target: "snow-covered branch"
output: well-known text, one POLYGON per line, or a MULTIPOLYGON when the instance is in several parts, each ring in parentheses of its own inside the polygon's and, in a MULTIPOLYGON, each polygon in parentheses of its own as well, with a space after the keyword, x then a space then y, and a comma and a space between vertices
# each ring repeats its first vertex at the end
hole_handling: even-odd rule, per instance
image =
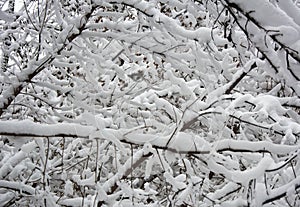
POLYGON ((18 136, 20 137, 24 136, 31 137, 70 137, 89 138, 90 134, 95 130, 94 127, 90 126, 85 126, 77 124, 69 124, 65 123, 55 124, 40 124, 27 120, 23 120, 25 121, 0 121, 0 135, 14 136, 18 136))
POLYGON ((0 42, 2 61, 0 76, 0 204, 8 206, 137 206, 299 206, 300 200, 296 193, 299 188, 300 111, 299 58, 300 39, 299 3, 291 0, 267 1, 225 0, 187 1, 177 0, 167 1, 157 0, 57 1, 35 1, 25 0, 11 11, 14 0, 0 5, 0 42))

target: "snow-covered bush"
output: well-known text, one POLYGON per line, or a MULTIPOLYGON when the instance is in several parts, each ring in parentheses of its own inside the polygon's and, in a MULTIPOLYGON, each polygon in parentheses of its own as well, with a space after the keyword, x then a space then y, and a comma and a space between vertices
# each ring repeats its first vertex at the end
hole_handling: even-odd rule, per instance
POLYGON ((140 0, 38 1, 24 0, 23 4, 10 0, 1 2, 0 18, 2 55, 0 97, 0 205, 5 206, 242 206, 300 206, 298 191, 300 187, 299 139, 300 133, 300 9, 297 1, 287 0, 270 1, 266 0, 247 1, 243 0, 192 1, 188 0, 140 0))

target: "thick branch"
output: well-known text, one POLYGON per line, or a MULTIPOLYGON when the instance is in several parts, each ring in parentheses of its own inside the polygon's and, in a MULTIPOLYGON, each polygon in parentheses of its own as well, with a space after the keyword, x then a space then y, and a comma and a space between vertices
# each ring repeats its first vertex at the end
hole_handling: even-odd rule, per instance
MULTIPOLYGON (((145 144, 145 142, 149 142, 153 148, 161 149, 169 151, 180 154, 209 154, 213 150, 219 153, 227 151, 236 152, 261 153, 287 154, 299 148, 298 146, 291 146, 287 145, 275 144, 265 141, 254 142, 241 140, 235 140, 227 139, 221 140, 217 142, 209 144, 207 149, 203 150, 204 149, 200 150, 193 147, 193 148, 181 146, 181 149, 176 149, 176 144, 174 147, 170 146, 166 146, 164 141, 163 143, 161 139, 154 139, 151 141, 147 140, 143 141, 135 141, 124 136, 118 137, 120 142, 130 144, 141 146, 145 144)), ((30 121, 0 121, 0 135, 13 136, 18 136, 21 138, 22 136, 31 137, 68 137, 89 138, 91 134, 97 130, 97 129, 91 126, 85 126, 77 124, 70 124, 64 123, 48 125, 49 124, 42 124, 34 123, 30 121)), ((185 139, 185 137, 179 137, 178 139, 185 139)), ((106 137, 101 137, 104 139, 106 137)))
POLYGON ((0 121, 0 135, 10 136, 29 137, 74 137, 89 138, 89 134, 91 134, 94 129, 93 127, 80 125, 76 124, 65 124, 65 123, 46 125, 48 124, 42 124, 34 123, 30 121, 0 121))

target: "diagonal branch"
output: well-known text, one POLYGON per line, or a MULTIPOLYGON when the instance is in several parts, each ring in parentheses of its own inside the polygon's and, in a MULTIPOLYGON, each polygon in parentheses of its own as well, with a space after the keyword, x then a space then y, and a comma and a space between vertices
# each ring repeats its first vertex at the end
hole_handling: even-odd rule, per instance
POLYGON ((9 86, 8 88, 2 95, 0 103, 0 117, 2 116, 5 111, 11 104, 14 100, 34 77, 47 67, 50 64, 54 61, 56 55, 59 55, 65 48, 68 45, 72 42, 79 36, 80 36, 83 31, 85 28, 87 23, 96 7, 92 7, 92 8, 89 12, 82 16, 82 24, 76 29, 71 31, 66 38, 63 44, 59 49, 55 51, 55 54, 50 54, 44 58, 40 61, 39 62, 37 67, 33 69, 29 67, 28 69, 23 71, 22 73, 17 76, 18 80, 18 82, 9 86))

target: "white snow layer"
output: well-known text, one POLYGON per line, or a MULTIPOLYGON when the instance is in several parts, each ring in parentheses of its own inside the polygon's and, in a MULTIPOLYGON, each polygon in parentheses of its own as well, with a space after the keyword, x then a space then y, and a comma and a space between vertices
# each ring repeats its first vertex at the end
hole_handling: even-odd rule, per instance
POLYGON ((5 135, 15 135, 13 134, 24 136, 45 137, 50 136, 71 136, 69 137, 75 136, 88 138, 91 133, 94 129, 94 127, 87 126, 83 126, 78 124, 69 124, 65 123, 53 124, 41 124, 35 123, 29 120, 19 121, 16 120, 12 121, 0 121, 0 134, 5 135))

